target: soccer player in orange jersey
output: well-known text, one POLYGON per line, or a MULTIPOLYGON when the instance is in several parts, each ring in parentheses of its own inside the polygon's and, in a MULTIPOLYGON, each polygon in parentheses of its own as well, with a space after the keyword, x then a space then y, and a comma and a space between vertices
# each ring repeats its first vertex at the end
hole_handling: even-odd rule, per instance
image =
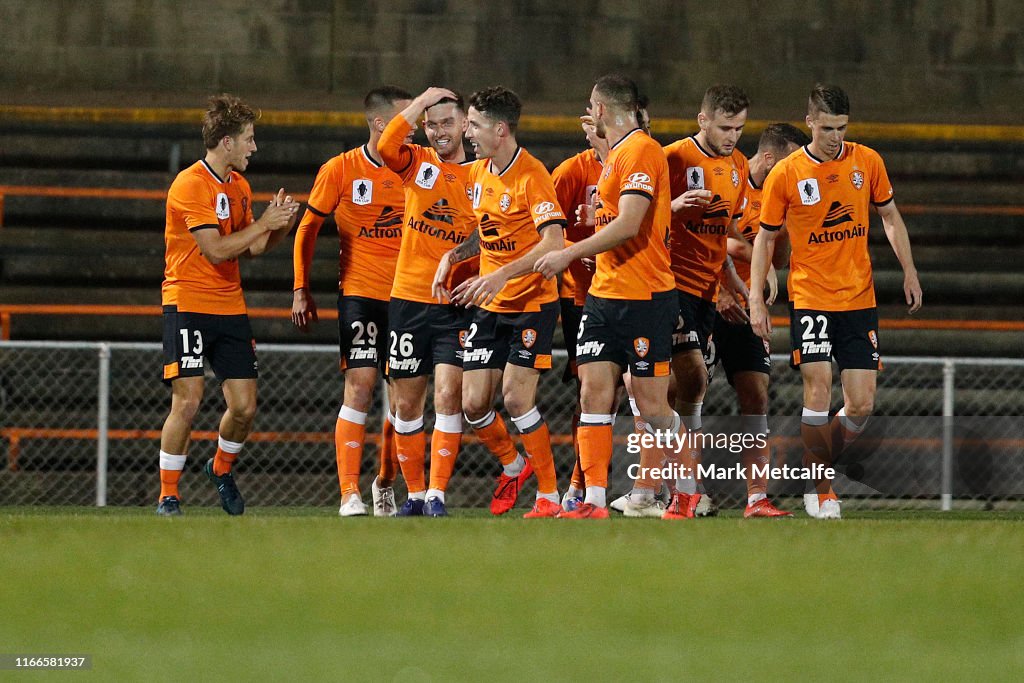
POLYGON ((404 230, 389 307, 389 341, 388 374, 396 407, 396 450, 410 496, 397 515, 446 516, 445 493, 460 448, 462 431, 462 343, 469 324, 468 309, 434 299, 431 284, 439 262, 448 250, 464 242, 477 225, 466 189, 470 165, 462 142, 467 120, 462 96, 443 88, 428 88, 387 125, 377 145, 383 161, 402 178, 405 189, 404 230), (434 375, 435 422, 430 445, 430 474, 429 489, 424 480, 424 406, 430 374, 434 375), (405 142, 421 118, 429 148, 405 142))
POLYGON ((518 145, 515 135, 522 106, 517 94, 499 85, 474 93, 470 100, 467 135, 478 158, 470 168, 469 185, 478 229, 472 238, 440 262, 435 281, 442 281, 451 264, 479 250, 479 276, 470 277, 452 291, 452 300, 475 308, 465 343, 463 386, 463 411, 478 437, 504 466, 490 505, 493 515, 506 514, 515 504, 522 484, 532 471, 537 473, 537 501, 525 517, 554 517, 561 510, 548 428, 536 405, 536 388, 541 372, 551 367, 552 339, 559 312, 557 284, 533 272, 535 262, 543 255, 562 246, 565 222, 550 176, 543 164, 518 145), (508 412, 521 437, 528 460, 519 455, 503 420, 493 409, 495 394, 500 385, 508 412))
MULTIPOLYGON (((801 370, 804 388, 801 432, 805 448, 805 465, 824 465, 835 460, 832 443, 839 447, 852 441, 863 429, 873 409, 880 358, 877 311, 868 245, 869 205, 876 206, 888 240, 904 271, 904 294, 911 314, 922 305, 922 291, 913 259, 907 229, 893 199, 893 191, 881 155, 866 146, 845 141, 850 109, 848 97, 840 87, 818 84, 810 93, 806 121, 811 131, 811 142, 777 164, 765 182, 760 218, 761 228, 755 239, 751 264, 750 315, 753 330, 767 340, 772 328, 762 291, 779 229, 785 224, 791 245, 788 287, 791 305, 792 364, 801 370), (844 404, 829 427, 832 382, 832 357, 840 368, 844 404)), ((827 478, 816 480, 816 493, 804 496, 808 514, 819 519, 841 519, 841 506, 827 478)))
MULTIPOLYGON (((700 130, 696 134, 668 145, 665 150, 669 165, 673 199, 672 266, 679 298, 679 316, 673 339, 673 370, 675 382, 675 405, 693 439, 683 454, 682 464, 691 474, 700 460, 699 438, 702 426, 701 412, 708 381, 704 357, 714 321, 720 273, 727 262, 727 237, 742 214, 748 171, 747 159, 736 148, 746 121, 749 101, 742 89, 729 85, 715 85, 706 91, 697 119, 700 130)), ((677 482, 679 492, 698 515, 714 513, 706 498, 697 492, 697 483, 693 477, 682 476, 677 482)))
MULTIPOLYGON (((593 204, 604 161, 608 153, 608 142, 597 134, 592 118, 588 115, 581 118, 582 128, 590 148, 565 160, 554 169, 552 177, 559 203, 570 224, 565 233, 566 246, 594 234, 594 227, 575 217, 577 207, 583 204, 593 204)), ((575 259, 563 273, 560 288, 560 308, 563 337, 568 356, 568 364, 562 381, 575 380, 577 392, 577 405, 573 418, 573 430, 574 450, 577 454, 569 486, 562 500, 563 509, 570 510, 582 503, 585 492, 582 471, 578 457, 577 429, 580 412, 579 401, 579 382, 575 352, 577 331, 586 297, 593 275, 593 263, 575 259)))
POLYGON ((230 471, 252 426, 257 400, 257 364, 255 346, 241 287, 238 257, 260 255, 280 242, 294 223, 299 205, 280 190, 258 221, 253 219, 251 187, 241 174, 255 150, 254 123, 260 115, 240 99, 226 94, 211 98, 202 123, 206 157, 178 174, 167 193, 165 240, 165 278, 162 286, 164 381, 172 387, 171 410, 162 427, 159 461, 161 489, 157 515, 181 515, 178 482, 187 457, 192 424, 204 394, 204 356, 220 379, 227 409, 220 421, 217 454, 205 464, 204 472, 217 487, 223 509, 232 516, 244 513, 244 502, 230 471))
MULTIPOLYGON (((575 259, 596 256, 596 269, 584 308, 577 340, 577 361, 582 385, 579 436, 580 457, 586 482, 586 500, 574 510, 561 512, 560 518, 607 519, 606 494, 609 464, 612 454, 615 393, 622 371, 629 370, 634 398, 649 429, 678 434, 679 419, 667 402, 671 352, 671 338, 677 307, 669 256, 670 202, 668 168, 661 146, 637 126, 638 96, 636 84, 622 76, 612 75, 599 78, 591 93, 589 110, 600 133, 611 146, 598 187, 595 216, 590 216, 586 205, 580 209, 595 226, 595 235, 542 257, 534 267, 546 277, 553 278, 575 259)), ((646 504, 654 505, 653 490, 646 504)))
MULTIPOLYGON (((384 164, 376 146, 387 123, 411 102, 412 96, 395 86, 385 86, 369 91, 363 103, 370 134, 368 143, 330 159, 318 171, 294 244, 294 284, 292 322, 303 332, 317 320, 316 306, 309 290, 309 272, 317 235, 325 219, 333 212, 340 240, 338 310, 340 368, 345 377, 343 402, 335 426, 336 458, 341 496, 340 516, 359 516, 368 514, 359 491, 359 476, 365 438, 365 424, 378 378, 385 362, 388 306, 402 235, 404 192, 401 178, 384 164)), ((375 516, 394 516, 397 512, 392 485, 397 465, 389 451, 394 416, 389 409, 387 419, 383 421, 380 471, 372 486, 375 516)))
MULTIPOLYGON (((707 353, 708 375, 711 379, 716 365, 722 364, 729 384, 735 389, 740 411, 740 426, 743 433, 767 436, 768 387, 771 364, 768 343, 753 332, 744 308, 733 306, 731 293, 723 287, 719 293, 718 308, 707 353)), ((759 140, 757 151, 749 160, 749 174, 746 179, 747 190, 743 216, 736 235, 729 235, 728 246, 738 275, 749 287, 749 266, 752 243, 759 229, 762 185, 776 163, 809 141, 806 134, 788 123, 774 123, 766 127, 759 140)), ((747 504, 744 517, 778 517, 792 515, 775 507, 767 496, 767 478, 754 468, 769 464, 769 448, 754 446, 744 450, 742 464, 747 473, 747 504)), ((771 304, 778 289, 773 268, 769 280, 769 294, 765 304, 771 304)), ((781 267, 786 254, 784 249, 777 249, 775 266, 781 267)))

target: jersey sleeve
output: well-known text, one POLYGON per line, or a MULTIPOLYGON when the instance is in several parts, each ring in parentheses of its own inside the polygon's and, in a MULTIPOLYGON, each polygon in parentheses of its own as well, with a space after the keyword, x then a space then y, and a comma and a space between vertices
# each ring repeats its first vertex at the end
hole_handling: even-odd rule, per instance
POLYGON ((552 225, 560 225, 564 228, 567 223, 564 213, 560 206, 553 182, 545 170, 541 168, 538 172, 529 174, 524 181, 524 193, 534 225, 538 232, 552 225))
POLYGON ((213 199, 210 195, 209 186, 197 179, 187 178, 180 183, 176 183, 173 189, 173 201, 181 214, 186 227, 190 232, 205 228, 218 228, 219 223, 213 199))
POLYGON ((655 157, 655 153, 660 154, 662 150, 640 145, 623 151, 617 162, 620 181, 619 196, 639 195, 653 201, 655 190, 654 183, 659 174, 662 160, 655 157))
POLYGON ((318 172, 307 202, 308 209, 322 218, 329 216, 340 203, 343 179, 342 166, 339 160, 331 160, 324 164, 318 172))
POLYGON ((879 154, 870 149, 871 166, 870 171, 871 176, 870 180, 871 198, 871 202, 876 206, 884 206, 893 200, 893 189, 884 162, 879 154))
POLYGON ((583 168, 578 155, 562 162, 552 173, 552 178, 559 204, 567 220, 566 238, 577 242, 587 236, 579 229, 575 220, 577 205, 583 194, 585 180, 583 176, 583 168))
POLYGON ((788 205, 787 189, 788 183, 788 175, 785 169, 777 166, 769 173, 764 185, 760 218, 760 227, 765 230, 776 231, 780 229, 785 222, 788 205))
POLYGON ((388 124, 384 130, 378 143, 377 148, 385 165, 401 177, 404 182, 409 180, 415 171, 414 164, 415 156, 412 146, 405 143, 405 139, 413 128, 402 114, 397 114, 388 124))

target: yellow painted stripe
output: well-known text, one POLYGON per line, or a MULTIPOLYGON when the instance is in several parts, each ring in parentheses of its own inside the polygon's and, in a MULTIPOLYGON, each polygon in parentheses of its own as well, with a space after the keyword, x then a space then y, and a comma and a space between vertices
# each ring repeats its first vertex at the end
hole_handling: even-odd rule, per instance
MULTIPOLYGON (((8 105, 0 107, 0 121, 71 123, 196 124, 201 121, 203 109, 86 107, 50 107, 8 105)), ((1024 126, 861 122, 850 123, 850 138, 856 139, 942 140, 1024 142, 1024 126)), ((301 111, 297 110, 264 110, 260 123, 279 126, 362 128, 366 125, 364 114, 357 112, 301 111)), ((520 128, 526 132, 563 134, 581 133, 578 116, 526 115, 521 118, 520 128)), ((652 128, 655 133, 669 135, 684 135, 696 132, 696 121, 689 119, 654 119, 652 128)), ((770 121, 749 120, 746 127, 747 134, 759 134, 770 121)), ((803 127, 803 121, 793 121, 794 125, 803 127)))

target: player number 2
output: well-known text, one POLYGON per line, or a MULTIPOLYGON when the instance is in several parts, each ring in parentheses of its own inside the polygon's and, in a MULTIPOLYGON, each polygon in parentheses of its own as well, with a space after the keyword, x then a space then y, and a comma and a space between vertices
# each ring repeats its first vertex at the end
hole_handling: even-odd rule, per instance
MULTIPOLYGON (((203 349, 203 343, 201 333, 199 330, 193 330, 194 334, 195 342, 191 352, 194 355, 198 355, 202 353, 203 349)), ((183 351, 188 354, 189 351, 189 337, 187 329, 180 329, 179 331, 183 340, 183 351)))
POLYGON ((804 327, 802 335, 802 339, 827 339, 827 327, 828 319, 823 315, 819 315, 815 317, 806 315, 800 317, 800 322, 804 327), (816 337, 813 331, 815 319, 820 324, 820 328, 816 337))
POLYGON ((365 335, 367 345, 372 346, 376 345, 378 330, 376 323, 372 321, 366 324, 360 321, 355 321, 351 324, 354 334, 352 344, 358 346, 364 344, 364 337, 365 335))
POLYGON ((390 352, 392 356, 410 357, 413 352, 412 333, 405 333, 400 336, 393 330, 390 334, 391 341, 390 352))

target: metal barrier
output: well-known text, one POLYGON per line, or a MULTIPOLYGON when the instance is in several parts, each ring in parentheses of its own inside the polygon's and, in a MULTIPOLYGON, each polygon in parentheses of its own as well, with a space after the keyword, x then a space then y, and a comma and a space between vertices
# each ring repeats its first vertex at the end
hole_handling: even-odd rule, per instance
MULTIPOLYGON (((157 494, 158 433, 169 406, 169 392, 159 379, 161 352, 159 344, 31 341, 0 341, 0 505, 152 505, 157 494)), ((932 506, 947 510, 964 504, 1017 505, 1024 499, 1024 360, 889 357, 881 374, 873 424, 877 432, 864 440, 874 446, 837 480, 836 489, 855 506, 932 506)), ((334 346, 264 345, 258 349, 261 363, 260 406, 254 430, 238 463, 239 481, 252 505, 337 505, 333 428, 343 389, 334 346)), ((775 463, 799 463, 800 377, 777 355, 772 373, 770 422, 775 463)), ((560 382, 565 353, 556 350, 555 370, 541 377, 538 404, 550 427, 561 489, 565 487, 573 459, 571 427, 575 398, 574 385, 560 382)), ((215 505, 215 495, 198 470, 212 453, 223 404, 212 380, 196 421, 191 456, 182 484, 183 497, 189 505, 215 505)), ((468 433, 448 494, 454 506, 486 505, 499 465, 468 433)), ((705 402, 705 432, 737 415, 735 396, 723 377, 714 379, 705 402)), ((627 466, 636 459, 624 451, 633 424, 626 409, 616 423, 617 447, 610 480, 612 493, 628 490, 627 466)), ((375 467, 383 391, 379 392, 368 426, 362 484, 366 492, 375 467)), ((723 504, 738 505, 745 493, 741 482, 705 482, 723 504)), ((771 482, 773 496, 797 496, 801 492, 785 482, 771 482)), ((705 453, 707 461, 737 459, 728 453, 705 453)), ((431 424, 432 409, 428 401, 427 424, 431 424)))

